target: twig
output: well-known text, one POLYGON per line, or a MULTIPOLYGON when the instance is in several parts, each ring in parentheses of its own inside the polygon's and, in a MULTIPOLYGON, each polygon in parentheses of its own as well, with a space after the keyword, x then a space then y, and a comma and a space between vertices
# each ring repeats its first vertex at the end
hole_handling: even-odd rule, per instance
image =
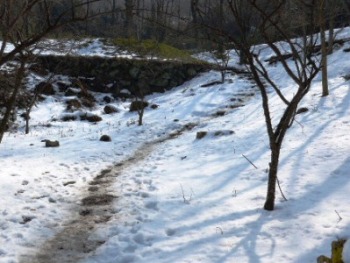
POLYGON ((337 211, 338 210, 334 210, 337 215, 338 215, 338 220, 339 218, 338 222, 339 222, 343 219, 337 211))
POLYGON ((295 120, 295 122, 301 127, 303 134, 304 132, 304 127, 299 121, 295 120))
POLYGON ((280 183, 278 177, 275 179, 277 179, 277 183, 281 194, 284 200, 287 201, 289 200, 285 197, 285 196, 281 188, 280 183))
POLYGON ((253 166, 257 169, 259 168, 252 163, 254 162, 252 162, 243 154, 241 155, 253 166))
MULTIPOLYGON (((221 227, 215 227, 217 228, 215 229, 220 231, 221 235, 223 235, 223 231, 221 227)), ((218 231, 216 231, 216 232, 217 232, 218 231)))
POLYGON ((185 196, 184 190, 182 184, 180 184, 181 190, 182 192, 182 196, 185 204, 189 204, 192 198, 192 192, 191 194, 189 199, 188 200, 185 196))
POLYGON ((237 190, 233 190, 232 193, 233 197, 237 197, 237 190))

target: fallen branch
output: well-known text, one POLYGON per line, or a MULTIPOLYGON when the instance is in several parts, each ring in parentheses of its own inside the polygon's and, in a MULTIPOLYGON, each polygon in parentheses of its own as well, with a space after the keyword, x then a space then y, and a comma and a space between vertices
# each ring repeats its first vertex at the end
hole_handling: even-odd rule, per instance
POLYGON ((337 215, 338 215, 338 220, 339 218, 338 222, 339 222, 343 219, 337 211, 338 210, 334 210, 337 215))
MULTIPOLYGON (((223 231, 221 227, 215 227, 217 228, 215 229, 220 231, 221 235, 223 235, 223 231)), ((216 231, 216 232, 217 232, 218 231, 216 231)))
POLYGON ((277 182, 280 192, 282 196, 285 201, 289 201, 288 200, 285 196, 281 188, 280 183, 278 177, 277 178, 277 182))
POLYGON ((257 169, 258 169, 258 167, 254 165, 254 163, 247 158, 244 154, 241 155, 253 166, 257 169))

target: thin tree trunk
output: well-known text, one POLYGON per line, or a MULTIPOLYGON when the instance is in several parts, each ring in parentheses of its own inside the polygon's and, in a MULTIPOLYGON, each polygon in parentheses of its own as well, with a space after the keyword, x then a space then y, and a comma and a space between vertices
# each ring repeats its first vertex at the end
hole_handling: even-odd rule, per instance
POLYGON ((269 165, 270 166, 268 178, 268 186, 266 200, 264 205, 264 209, 270 211, 274 210, 275 202, 276 185, 277 181, 278 167, 279 162, 280 148, 279 146, 275 144, 271 150, 271 161, 269 165))
POLYGON ((321 46, 321 51, 322 81, 322 96, 329 96, 328 79, 328 66, 327 57, 328 53, 327 46, 325 31, 326 30, 325 25, 325 14, 324 7, 325 9, 324 1, 326 0, 321 0, 320 3, 319 8, 320 8, 319 12, 320 26, 321 46))
POLYGON ((134 0, 125 0, 125 21, 124 23, 125 35, 128 39, 129 38, 132 36, 133 32, 132 33, 133 27, 133 22, 134 24, 133 18, 134 0))
POLYGON ((6 130, 11 113, 15 106, 17 95, 21 86, 21 85, 25 70, 25 62, 21 60, 21 64, 20 67, 17 71, 15 79, 14 88, 14 89, 11 96, 9 101, 6 106, 6 111, 0 124, 0 143, 2 142, 4 134, 6 130))

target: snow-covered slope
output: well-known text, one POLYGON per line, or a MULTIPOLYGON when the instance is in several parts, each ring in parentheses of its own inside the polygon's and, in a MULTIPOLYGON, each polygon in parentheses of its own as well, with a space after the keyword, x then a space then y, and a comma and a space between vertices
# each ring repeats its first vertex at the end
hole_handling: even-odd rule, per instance
MULTIPOLYGON (((18 131, 7 134, 0 146, 1 174, 0 195, 1 199, 0 216, 0 262, 22 262, 60 232, 72 220, 79 217, 81 199, 92 179, 102 170, 124 161, 145 144, 164 137, 190 123, 195 124, 193 128, 183 131, 181 135, 154 145, 145 158, 123 170, 118 176, 111 191, 118 197, 114 202, 113 216, 105 223, 96 225, 89 238, 103 244, 93 251, 88 251, 80 262, 114 262, 206 262, 210 263, 237 262, 267 263, 272 262, 313 262, 321 254, 330 254, 331 240, 350 236, 350 206, 348 200, 350 189, 350 113, 349 82, 342 77, 350 73, 350 54, 342 50, 350 46, 348 42, 329 57, 330 96, 321 98, 320 76, 315 80, 310 92, 301 104, 310 110, 297 116, 297 122, 289 130, 282 150, 279 179, 288 201, 278 197, 276 210, 270 213, 262 209, 266 192, 267 172, 269 157, 269 148, 259 94, 250 81, 238 76, 229 76, 227 83, 204 88, 199 86, 221 78, 218 72, 208 72, 171 91, 146 97, 149 102, 159 105, 158 109, 146 109, 143 127, 136 126, 137 115, 128 111, 129 102, 112 102, 121 111, 114 115, 102 115, 103 121, 96 124, 78 121, 69 122, 51 121, 61 115, 64 108, 61 96, 49 97, 33 110, 30 135, 23 135, 23 123, 18 131), (60 148, 45 148, 42 139, 60 140, 60 148), (112 137, 111 143, 100 142, 98 137, 106 133, 112 137), (209 134, 201 139, 195 139, 198 131, 205 131, 209 134), (257 168, 250 164, 244 157, 248 158, 257 168)), ((270 69, 275 78, 285 84, 284 91, 288 92, 293 86, 278 63, 270 69)), ((278 114, 282 104, 271 92, 272 112, 278 114)), ((101 114, 104 105, 97 105, 95 113, 101 114)), ((232 61, 237 61, 233 54, 232 61)))

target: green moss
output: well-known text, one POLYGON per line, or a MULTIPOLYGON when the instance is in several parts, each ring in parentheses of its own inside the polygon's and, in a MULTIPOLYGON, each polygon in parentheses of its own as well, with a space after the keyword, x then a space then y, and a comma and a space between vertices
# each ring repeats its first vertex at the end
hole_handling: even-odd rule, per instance
POLYGON ((330 258, 326 256, 322 255, 317 258, 317 263, 344 263, 342 259, 342 254, 344 245, 346 241, 347 240, 341 239, 336 240, 338 241, 333 241, 331 247, 331 258, 330 258))
POLYGON ((332 263, 343 263, 342 259, 342 255, 343 247, 346 241, 347 240, 342 239, 338 239, 340 240, 334 241, 332 243, 332 263))
POLYGON ((148 56, 161 58, 166 59, 171 59, 185 61, 196 61, 191 55, 190 53, 184 50, 179 49, 164 43, 159 43, 154 40, 146 40, 140 41, 136 39, 132 38, 118 38, 113 40, 113 44, 124 50, 135 53, 141 56, 148 56))

